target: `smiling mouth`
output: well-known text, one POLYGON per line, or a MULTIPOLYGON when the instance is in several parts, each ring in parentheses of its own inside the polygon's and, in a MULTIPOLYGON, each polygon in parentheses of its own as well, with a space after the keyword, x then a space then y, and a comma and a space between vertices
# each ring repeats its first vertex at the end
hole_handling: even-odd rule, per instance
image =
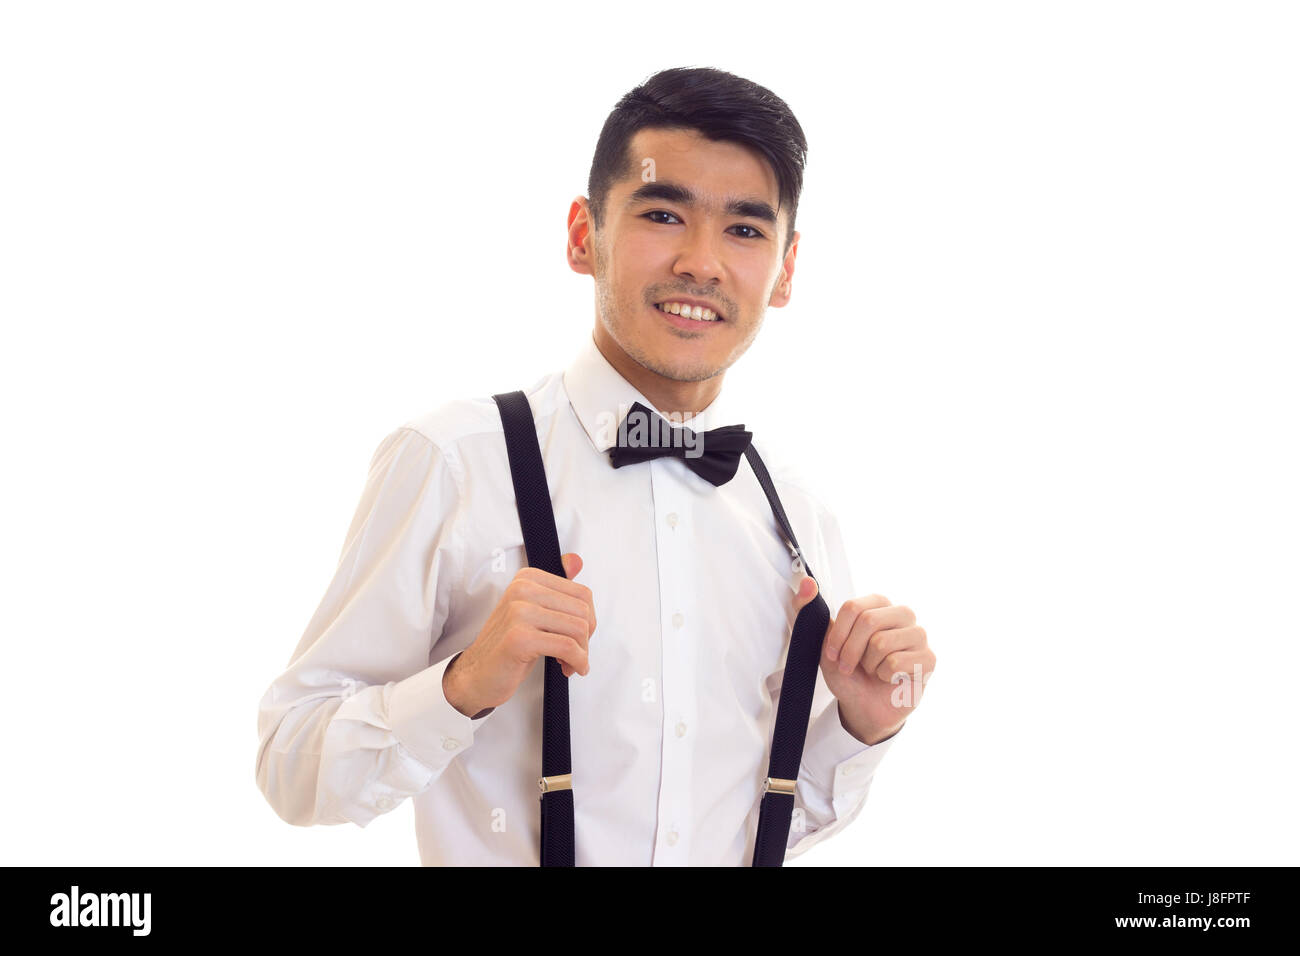
POLYGON ((725 321, 725 317, 706 307, 693 306, 671 300, 656 304, 655 308, 662 312, 679 316, 680 318, 703 322, 720 322, 725 321))

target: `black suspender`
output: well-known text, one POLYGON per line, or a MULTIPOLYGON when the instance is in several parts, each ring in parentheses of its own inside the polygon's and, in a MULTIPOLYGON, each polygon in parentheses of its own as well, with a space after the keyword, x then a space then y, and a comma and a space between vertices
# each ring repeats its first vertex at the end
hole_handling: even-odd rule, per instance
MULTIPOLYGON (((529 566, 566 578, 564 572, 549 490, 531 408, 523 391, 494 395, 503 421, 510 468, 529 566)), ((541 866, 575 866, 574 812, 572 791, 568 684, 556 657, 545 657, 541 794, 541 866)))
MULTIPOLYGON (((794 807, 794 793, 807 731, 823 641, 830 619, 829 607, 820 593, 799 612, 794 625, 779 699, 767 778, 764 785, 752 866, 782 866, 794 807)), ((523 390, 493 395, 502 419, 513 483, 529 566, 565 577, 549 491, 531 408, 523 390)), ((575 866, 575 833, 571 765, 568 686, 557 658, 545 657, 541 806, 541 866, 575 866)), ((767 497, 780 530, 792 551, 801 558, 807 576, 814 576, 803 555, 766 468, 752 444, 744 452, 767 497)))
MULTIPOLYGON (((797 780, 810 717, 823 641, 830 623, 830 610, 819 589, 817 596, 798 613, 793 627, 778 705, 767 779, 764 783, 753 866, 781 866, 784 858, 794 805, 794 787, 797 780)), ((750 444, 745 454, 763 489, 788 544, 799 557, 808 576, 815 577, 802 552, 766 468, 754 447, 750 444)))

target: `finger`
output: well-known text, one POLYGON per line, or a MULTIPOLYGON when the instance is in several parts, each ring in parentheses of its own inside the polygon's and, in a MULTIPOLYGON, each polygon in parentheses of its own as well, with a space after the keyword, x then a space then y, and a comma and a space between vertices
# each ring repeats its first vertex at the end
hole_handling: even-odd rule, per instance
MULTIPOLYGON (((585 565, 579 555, 575 553, 567 553, 561 557, 566 573, 565 583, 577 583, 572 581, 585 565)), ((589 633, 593 633, 596 627, 596 619, 592 591, 584 585, 579 584, 577 594, 589 607, 590 627, 589 633)))
POLYGON ((593 595, 590 589, 584 585, 534 567, 525 567, 517 573, 515 580, 521 583, 529 582, 577 599, 587 605, 588 610, 585 616, 589 618, 590 625, 589 632, 595 632, 596 620, 593 595))
POLYGON ((534 579, 522 579, 514 584, 514 598, 531 604, 567 614, 584 620, 587 624, 587 636, 591 635, 595 628, 594 607, 580 598, 554 589, 534 579))
POLYGON ((889 605, 889 601, 882 596, 873 594, 863 598, 852 599, 844 604, 832 622, 825 641, 824 653, 832 661, 837 660, 844 644, 852 630, 859 615, 865 610, 889 605))
POLYGON ((862 657, 862 665, 868 673, 874 673, 886 655, 890 653, 918 648, 924 645, 925 631, 917 625, 895 625, 885 622, 872 636, 862 657))
POLYGON ((839 655, 839 668, 841 672, 847 674, 857 667, 872 645, 877 643, 878 635, 883 632, 887 633, 896 623, 906 621, 911 613, 910 608, 890 606, 867 609, 859 615, 839 655))
POLYGON ((874 672, 877 678, 886 682, 894 682, 896 676, 914 683, 919 679, 923 686, 933 669, 934 661, 933 654, 926 649, 910 649, 890 653, 883 659, 874 672))
POLYGON ((799 588, 795 595, 793 605, 796 614, 815 599, 819 589, 816 580, 809 576, 803 576, 799 582, 799 588))
POLYGON ((587 619, 525 602, 520 615, 523 621, 539 630, 572 638, 582 646, 585 652, 589 636, 587 619))
POLYGON ((846 674, 852 672, 858 665, 869 643, 874 627, 868 611, 863 611, 856 619, 852 629, 840 650, 837 660, 837 665, 840 672, 846 674))
POLYGON ((561 556, 562 565, 563 565, 566 579, 573 579, 581 570, 583 566, 582 558, 575 553, 567 553, 561 556))
MULTIPOLYGON (((538 581, 563 592, 579 596, 590 591, 585 585, 579 583, 564 575, 554 574, 532 566, 526 566, 518 571, 516 577, 521 577, 538 581)), ((562 559, 568 568, 572 568, 575 575, 582 567, 580 558, 575 554, 567 554, 562 559)))
POLYGON ((567 663, 570 668, 570 674, 575 671, 584 677, 589 670, 587 653, 574 639, 545 631, 535 630, 529 633, 533 647, 545 656, 554 657, 563 665, 567 663))

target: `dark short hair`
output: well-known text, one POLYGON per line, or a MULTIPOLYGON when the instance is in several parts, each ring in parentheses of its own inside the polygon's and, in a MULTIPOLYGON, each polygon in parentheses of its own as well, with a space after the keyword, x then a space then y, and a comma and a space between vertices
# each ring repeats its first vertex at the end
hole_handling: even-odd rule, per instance
POLYGON ((638 166, 628 152, 634 134, 646 128, 695 130, 710 140, 733 142, 750 148, 763 155, 774 171, 779 187, 778 207, 789 206, 789 221, 782 256, 788 251, 793 238, 795 219, 808 147, 802 128, 786 103, 765 87, 716 68, 671 68, 658 72, 623 96, 606 119, 597 142, 588 181, 588 200, 596 230, 601 228, 609 190, 614 183, 633 174, 638 166))

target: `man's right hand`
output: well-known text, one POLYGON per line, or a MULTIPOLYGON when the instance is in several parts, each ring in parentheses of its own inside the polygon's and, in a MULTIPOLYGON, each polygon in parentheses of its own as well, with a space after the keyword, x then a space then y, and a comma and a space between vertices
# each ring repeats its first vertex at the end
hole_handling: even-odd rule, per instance
POLYGON ((572 580, 583 567, 579 555, 570 552, 561 556, 567 578, 530 567, 522 568, 511 581, 478 636, 443 673, 443 688, 448 701, 459 711, 471 717, 510 699, 538 659, 550 656, 559 659, 565 677, 588 674, 588 642, 597 626, 591 589, 572 580))

